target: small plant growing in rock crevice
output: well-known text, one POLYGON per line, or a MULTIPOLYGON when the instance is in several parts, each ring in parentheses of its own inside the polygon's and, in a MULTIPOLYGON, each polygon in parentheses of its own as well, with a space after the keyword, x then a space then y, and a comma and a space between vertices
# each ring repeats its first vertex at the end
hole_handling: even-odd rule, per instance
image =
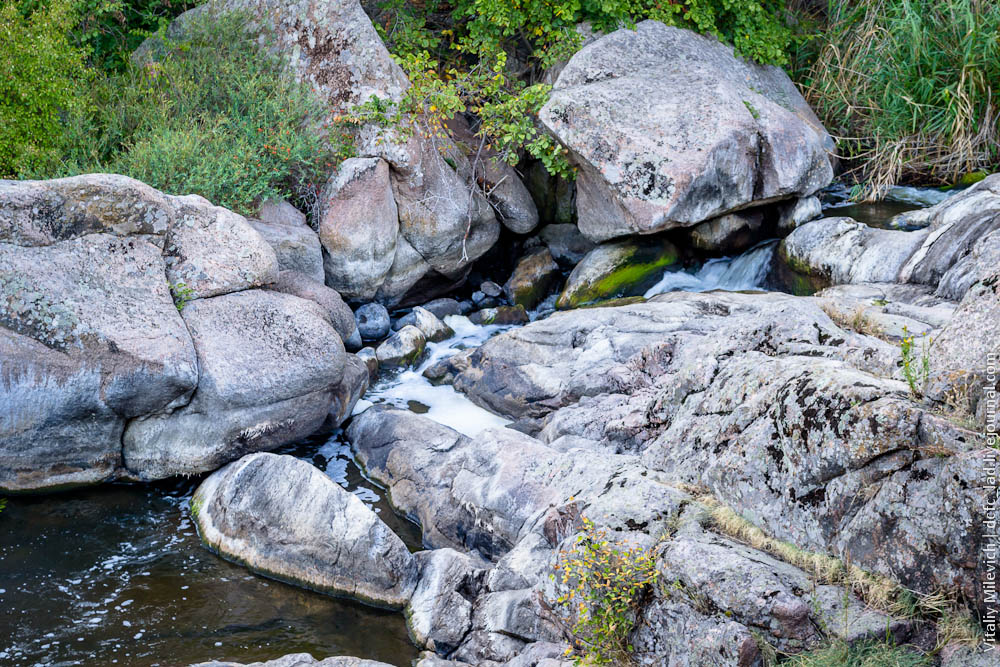
POLYGON ((178 282, 169 286, 174 302, 178 312, 181 312, 194 295, 194 290, 189 287, 183 282, 178 282))
POLYGON ((903 331, 904 337, 900 345, 903 374, 912 394, 918 398, 922 398, 930 373, 930 346, 933 341, 930 337, 923 337, 918 359, 913 337, 908 330, 904 327, 903 331))
POLYGON ((653 555, 643 548, 611 543, 603 531, 597 530, 593 522, 584 518, 584 533, 579 536, 575 550, 562 552, 551 576, 566 592, 556 599, 554 607, 572 631, 579 653, 576 664, 629 664, 632 651, 629 639, 643 605, 652 592, 658 576, 653 555))

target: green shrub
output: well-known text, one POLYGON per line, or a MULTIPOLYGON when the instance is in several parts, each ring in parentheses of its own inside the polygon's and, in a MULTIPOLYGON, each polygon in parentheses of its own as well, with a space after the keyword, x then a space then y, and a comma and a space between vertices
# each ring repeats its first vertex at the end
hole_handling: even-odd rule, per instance
POLYGON ((628 664, 632 650, 629 639, 645 600, 651 593, 658 576, 653 555, 641 548, 620 546, 610 542, 602 531, 597 530, 591 521, 584 519, 584 532, 579 536, 575 551, 563 552, 552 576, 566 592, 555 600, 555 608, 571 629, 581 655, 576 660, 577 664, 628 664))
POLYGON ((216 204, 249 214, 259 200, 272 197, 296 198, 318 188, 338 157, 348 153, 338 133, 318 126, 327 111, 308 87, 295 82, 278 56, 270 55, 248 31, 246 18, 235 14, 204 14, 186 24, 182 41, 164 41, 155 58, 126 65, 123 71, 100 78, 92 88, 89 113, 75 115, 67 121, 68 144, 59 173, 39 173, 40 178, 101 170, 129 175, 171 194, 199 194, 216 204))
POLYGON ((1000 79, 1000 3, 983 0, 867 0, 852 2, 830 0, 825 27, 817 31, 809 45, 814 63, 802 77, 808 98, 830 132, 838 137, 841 151, 853 175, 862 185, 857 194, 873 198, 883 193, 888 185, 898 183, 951 184, 966 174, 1000 168, 1000 134, 997 123, 1000 110, 994 89, 1000 79))
POLYGON ((734 45, 741 55, 763 62, 784 64, 792 33, 783 21, 784 7, 780 0, 688 0, 683 3, 661 0, 460 0, 456 2, 388 0, 382 2, 375 23, 382 37, 414 84, 400 103, 387 106, 384 101, 372 101, 350 117, 353 122, 377 120, 400 127, 414 121, 427 135, 443 135, 446 122, 460 112, 472 112, 477 118, 473 131, 503 160, 515 165, 525 153, 541 161, 551 173, 566 177, 573 176, 563 148, 546 133, 539 131, 534 118, 548 97, 549 87, 537 82, 544 70, 559 61, 567 59, 582 45, 582 35, 575 28, 584 20, 597 30, 607 32, 649 18, 715 36, 734 45))
POLYGON ((54 0, 46 6, 24 14, 14 3, 5 3, 0 9, 0 178, 16 178, 27 172, 48 170, 57 162, 64 143, 63 120, 67 115, 80 112, 85 102, 81 92, 90 75, 84 64, 85 52, 73 44, 65 28, 76 21, 71 0, 54 0))

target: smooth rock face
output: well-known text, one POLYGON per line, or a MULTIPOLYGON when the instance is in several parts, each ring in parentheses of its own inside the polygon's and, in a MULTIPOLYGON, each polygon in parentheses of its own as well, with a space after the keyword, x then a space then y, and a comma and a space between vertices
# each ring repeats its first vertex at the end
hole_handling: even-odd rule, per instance
POLYGON ((378 158, 352 158, 342 162, 327 185, 319 218, 319 233, 325 252, 324 265, 328 284, 350 299, 369 300, 374 297, 393 265, 399 228, 398 213, 391 186, 388 163, 378 158))
POLYGON ((391 336, 376 348, 376 355, 380 366, 403 366, 414 365, 423 353, 426 342, 425 336, 421 330, 415 326, 407 325, 391 336))
POLYGON ((199 487, 192 498, 192 512, 203 540, 210 548, 261 573, 327 593, 352 597, 368 603, 400 609, 408 601, 416 583, 417 564, 405 545, 365 504, 312 465, 295 457, 261 453, 249 455, 209 476, 199 487))
POLYGON ((298 210, 295 206, 284 200, 279 200, 269 199, 262 202, 258 210, 256 219, 267 224, 276 224, 293 227, 300 227, 307 226, 307 220, 305 214, 298 210))
POLYGON ((848 217, 820 219, 798 227, 780 243, 779 253, 786 263, 798 273, 812 276, 828 284, 896 282, 904 265, 925 240, 928 232, 924 230, 912 232, 872 228, 848 217))
MULTIPOLYGON (((959 266, 982 238, 1000 228, 1000 174, 994 174, 964 192, 949 198, 925 211, 928 221, 929 234, 901 271, 899 281, 924 284, 933 286, 939 283, 949 271, 962 270, 959 266)), ((941 295, 954 299, 961 299, 953 275, 941 295)), ((967 279, 961 282, 971 284, 974 280, 967 279)))
POLYGON ((549 576, 577 547, 586 518, 620 548, 642 548, 652 555, 663 583, 650 591, 630 640, 638 665, 759 665, 760 655, 754 632, 773 645, 794 652, 820 644, 828 635, 848 639, 883 638, 887 629, 904 642, 912 626, 868 609, 840 587, 816 585, 807 572, 712 532, 704 507, 633 456, 578 449, 560 451, 528 435, 508 429, 487 429, 472 439, 414 413, 375 406, 355 418, 346 433, 361 463, 373 478, 387 485, 393 504, 421 521, 425 543, 442 548, 416 555, 422 572, 407 613, 416 639, 450 659, 426 658, 420 664, 456 667, 462 664, 500 664, 523 667, 566 655, 554 600, 571 586, 549 576), (495 561, 489 570, 455 549, 475 550, 495 561))
POLYGON ((759 66, 734 57, 731 49, 713 39, 651 21, 643 21, 633 30, 624 28, 598 39, 578 52, 562 71, 540 116, 542 122, 569 150, 577 169, 577 208, 580 230, 594 241, 690 226, 760 202, 812 195, 831 181, 833 173, 827 151, 833 143, 786 74, 780 68, 759 66))
MULTIPOLYGON (((128 419, 184 403, 199 381, 194 347, 167 287, 164 262, 159 249, 142 237, 121 237, 95 232, 84 237, 56 242, 46 247, 23 247, 0 242, 0 405, 0 491, 20 491, 99 482, 112 477, 121 465, 121 434, 128 419)), ((0 220, 8 219, 0 208, 0 220)))
POLYGON ((318 237, 314 231, 303 223, 299 225, 266 222, 250 219, 249 223, 274 250, 280 271, 295 271, 303 274, 314 280, 322 283, 324 279, 322 252, 318 237))
POLYGON ((422 332, 427 342, 440 342, 454 335, 454 331, 431 312, 419 306, 414 308, 411 314, 413 315, 413 325, 422 332))
POLYGON ((355 313, 356 324, 363 340, 368 341, 379 340, 385 337, 390 329, 390 317, 385 307, 377 303, 370 303, 359 307, 355 313))
POLYGON ((328 320, 340 336, 346 347, 356 350, 360 348, 361 340, 354 314, 336 291, 306 275, 296 271, 282 271, 275 282, 267 286, 267 289, 291 295, 314 302, 327 314, 328 320))
POLYGON ((526 310, 534 309, 551 292, 558 282, 561 276, 561 271, 547 248, 539 248, 531 251, 519 260, 512 274, 504 286, 504 291, 509 301, 513 304, 523 306, 526 310))
POLYGON ((199 370, 198 391, 187 405, 172 412, 137 418, 130 423, 122 439, 124 464, 131 474, 147 480, 208 471, 250 452, 268 450, 309 435, 323 424, 343 375, 345 353, 340 337, 328 322, 328 316, 316 303, 277 292, 248 291, 190 302, 181 312, 198 356, 199 370))
POLYGON ((661 278, 664 269, 678 260, 677 249, 666 239, 643 239, 639 238, 600 245, 585 256, 571 273, 556 303, 556 307, 561 309, 574 308, 603 300, 627 296, 641 295, 661 278))

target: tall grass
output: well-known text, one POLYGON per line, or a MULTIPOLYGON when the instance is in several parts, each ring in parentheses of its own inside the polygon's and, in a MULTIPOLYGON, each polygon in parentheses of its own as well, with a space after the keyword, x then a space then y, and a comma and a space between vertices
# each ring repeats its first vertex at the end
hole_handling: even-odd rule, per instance
POLYGON ((811 43, 815 58, 801 79, 806 95, 827 127, 837 138, 849 173, 861 184, 860 193, 866 198, 878 197, 894 183, 949 184, 980 170, 996 170, 1000 164, 1000 132, 998 128, 1000 73, 1000 2, 992 0, 829 0, 824 28, 811 43))

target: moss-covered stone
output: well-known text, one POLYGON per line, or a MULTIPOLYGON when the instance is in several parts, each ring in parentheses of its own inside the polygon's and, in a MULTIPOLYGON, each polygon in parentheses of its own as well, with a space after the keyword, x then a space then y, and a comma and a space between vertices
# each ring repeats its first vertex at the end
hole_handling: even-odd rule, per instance
POLYGON ((527 309, 534 309, 556 286, 560 278, 560 269, 547 248, 537 248, 520 259, 510 278, 504 286, 504 290, 511 302, 516 305, 520 305, 527 309))
POLYGON ((660 279, 665 268, 679 261, 677 250, 666 238, 637 238, 602 245, 589 252, 570 275, 556 305, 560 309, 568 309, 611 299, 641 295, 660 279))
POLYGON ((828 277, 818 274, 816 270, 805 263, 790 256, 783 241, 774 256, 771 275, 775 283, 786 291, 797 296, 809 296, 820 290, 830 286, 831 282, 828 277))

